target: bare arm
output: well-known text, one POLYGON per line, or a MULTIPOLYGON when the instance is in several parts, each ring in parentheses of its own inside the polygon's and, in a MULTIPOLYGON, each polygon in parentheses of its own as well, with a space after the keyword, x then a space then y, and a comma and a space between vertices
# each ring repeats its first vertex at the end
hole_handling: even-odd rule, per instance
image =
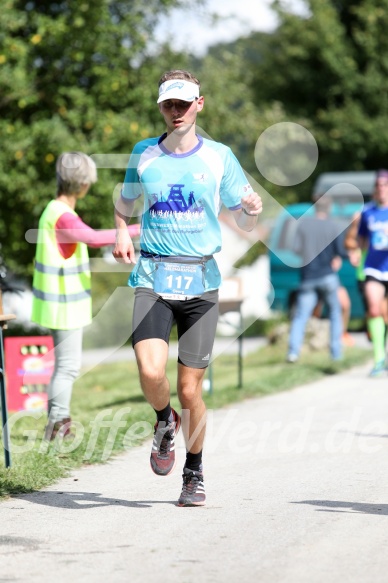
MULTIPOLYGON (((359 235, 361 220, 363 216, 360 212, 355 217, 355 219, 349 228, 350 232, 350 238, 353 233, 353 246, 350 241, 349 249, 355 249, 359 248, 362 252, 369 248, 369 240, 368 236, 359 235)), ((345 243, 349 244, 346 236, 345 243)))
POLYGON ((116 240, 114 249, 112 253, 115 259, 120 263, 136 264, 135 252, 131 237, 130 236, 128 230, 128 223, 132 216, 134 208, 134 201, 126 201, 121 197, 116 203, 114 217, 116 229, 116 240))
POLYGON ((256 193, 254 192, 247 195, 241 199, 242 208, 234 211, 233 212, 234 217, 237 224, 242 230, 247 231, 252 231, 255 226, 257 222, 258 215, 262 212, 262 202, 261 197, 256 193))
POLYGON ((353 250, 359 248, 358 233, 358 229, 360 220, 360 216, 358 213, 351 224, 347 230, 344 240, 344 245, 347 250, 353 250))
POLYGON ((351 264, 355 267, 359 266, 362 260, 362 252, 366 249, 368 245, 368 241, 364 238, 359 236, 358 234, 360 219, 361 216, 359 212, 354 215, 354 219, 347 231, 344 240, 344 245, 348 252, 349 260, 351 264))
POLYGON ((358 236, 358 240, 360 249, 364 251, 364 250, 368 249, 369 245, 369 243, 368 238, 364 237, 358 236))

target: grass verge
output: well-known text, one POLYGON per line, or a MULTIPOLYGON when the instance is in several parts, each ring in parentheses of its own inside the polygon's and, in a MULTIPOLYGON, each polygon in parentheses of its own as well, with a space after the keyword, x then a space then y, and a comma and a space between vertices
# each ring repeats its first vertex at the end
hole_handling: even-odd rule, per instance
MULTIPOLYGON (((72 404, 72 416, 76 423, 76 438, 68 442, 47 444, 42 438, 47 415, 41 412, 31 413, 16 413, 9 417, 12 467, 4 468, 4 455, 0 461, 0 498, 23 493, 33 492, 49 485, 81 465, 107 462, 112 456, 136 446, 152 435, 155 414, 144 400, 139 384, 137 370, 135 362, 98 365, 78 380, 74 388, 72 404)), ((213 392, 203 394, 208 409, 216 409, 247 398, 263 396, 282 391, 314 381, 328 374, 335 374, 371 359, 371 352, 360 348, 346 348, 343 361, 333 364, 326 351, 311 353, 292 365, 284 363, 284 346, 271 345, 260 349, 244 358, 243 373, 243 388, 237 389, 237 355, 221 355, 215 361, 213 367, 213 392)), ((168 362, 168 371, 171 387, 175 387, 176 360, 168 362)), ((176 391, 172 389, 171 405, 179 408, 176 391)))

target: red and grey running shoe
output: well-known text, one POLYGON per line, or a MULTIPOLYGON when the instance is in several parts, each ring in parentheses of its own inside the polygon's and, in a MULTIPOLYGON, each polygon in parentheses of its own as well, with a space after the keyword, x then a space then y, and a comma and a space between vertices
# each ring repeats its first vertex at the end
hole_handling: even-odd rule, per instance
POLYGON ((151 467, 154 473, 161 476, 167 476, 172 472, 176 464, 175 453, 175 438, 181 426, 181 419, 178 413, 173 408, 172 410, 174 420, 166 425, 165 422, 160 422, 155 424, 154 435, 150 460, 151 467))
POLYGON ((186 506, 205 506, 206 498, 203 473, 200 471, 195 471, 185 467, 183 470, 183 482, 182 491, 177 505, 182 507, 186 506))

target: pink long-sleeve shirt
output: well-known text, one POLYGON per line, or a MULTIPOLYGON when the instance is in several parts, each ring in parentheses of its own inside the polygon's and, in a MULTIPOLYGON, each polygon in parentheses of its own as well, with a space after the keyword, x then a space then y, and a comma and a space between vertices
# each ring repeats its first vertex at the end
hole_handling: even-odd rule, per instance
MULTIPOLYGON (((60 216, 55 225, 57 244, 61 255, 66 259, 72 256, 75 251, 77 243, 81 242, 87 244, 88 246, 97 248, 114 244, 116 236, 116 229, 95 230, 90 227, 79 218, 81 217, 66 212, 60 216)), ((128 225, 129 236, 134 237, 140 235, 140 224, 128 225)))

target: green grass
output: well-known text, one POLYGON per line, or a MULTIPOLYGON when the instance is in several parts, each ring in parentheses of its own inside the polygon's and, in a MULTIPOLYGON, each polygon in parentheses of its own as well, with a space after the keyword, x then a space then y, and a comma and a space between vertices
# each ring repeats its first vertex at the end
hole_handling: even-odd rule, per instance
MULTIPOLYGON (((100 365, 79 379, 74 388, 72 403, 72 417, 77 425, 77 433, 75 441, 66 442, 61 445, 55 443, 49 444, 42 439, 46 418, 46 414, 38 413, 34 416, 16 414, 10 415, 12 468, 4 468, 4 455, 0 461, 0 498, 41 489, 68 475, 69 471, 82 465, 105 462, 112 456, 136 446, 151 436, 154 419, 154 413, 149 405, 145 402, 139 385, 136 363, 129 362, 100 365)), ((216 409, 247 398, 264 396, 308 383, 329 374, 334 374, 371 359, 371 352, 357 348, 347 348, 342 362, 333 364, 330 360, 327 351, 311 353, 302 357, 298 363, 291 365, 285 363, 285 348, 281 345, 271 345, 260 349, 244 358, 243 371, 243 388, 237 389, 237 355, 220 355, 213 364, 213 394, 204 393, 204 398, 208 409, 216 409)), ((169 362, 168 373, 172 389, 171 405, 179 408, 175 387, 176 360, 169 362)))

